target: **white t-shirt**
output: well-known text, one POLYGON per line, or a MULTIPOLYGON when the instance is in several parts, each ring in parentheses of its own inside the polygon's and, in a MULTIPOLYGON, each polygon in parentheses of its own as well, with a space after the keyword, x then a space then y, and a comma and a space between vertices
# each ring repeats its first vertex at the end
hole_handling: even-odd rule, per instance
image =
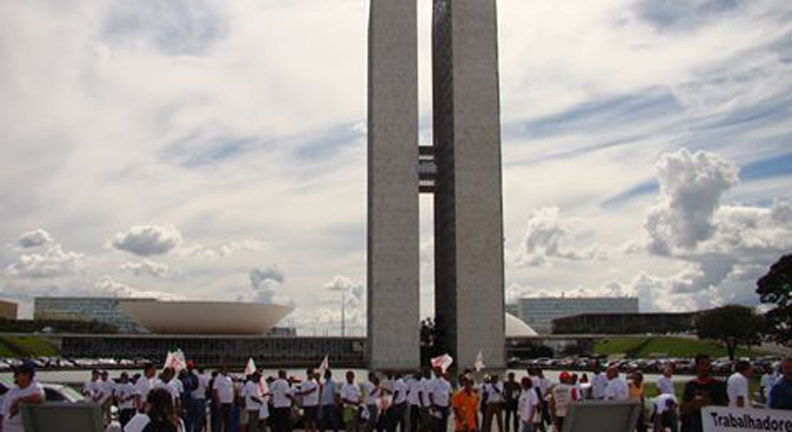
POLYGON ((378 396, 378 390, 372 382, 367 381, 360 384, 360 387, 364 395, 365 405, 376 405, 378 396))
POLYGON ((14 402, 20 399, 38 394, 44 397, 45 393, 43 387, 38 382, 34 381, 25 389, 21 389, 16 386, 7 392, 4 396, 3 404, 1 413, 3 417, 3 426, 2 430, 5 432, 23 432, 21 409, 13 418, 10 413, 11 407, 14 402))
POLYGON ((279 378, 274 381, 270 386, 270 393, 272 394, 273 408, 286 408, 291 406, 291 401, 288 396, 292 393, 288 382, 284 379, 279 378))
POLYGON ((319 405, 319 386, 315 380, 311 379, 301 384, 300 389, 301 393, 308 391, 315 390, 310 393, 303 395, 302 402, 303 407, 315 407, 319 405))
POLYGON ((231 378, 225 375, 219 374, 214 378, 213 389, 218 392, 216 393, 220 404, 229 404, 233 403, 234 399, 234 387, 231 378))
POLYGON ((134 397, 130 396, 133 396, 135 391, 134 386, 128 382, 124 384, 119 384, 116 386, 115 393, 118 401, 119 407, 121 410, 134 408, 134 397), (124 399, 129 398, 129 401, 124 399))
POLYGON ((407 399, 407 394, 409 390, 403 379, 400 378, 394 382, 393 385, 394 398, 393 403, 398 404, 404 403, 407 399))
POLYGON ((676 398, 673 394, 668 394, 664 393, 657 396, 654 400, 654 406, 657 414, 661 414, 668 410, 668 401, 673 401, 673 403, 678 405, 678 402, 676 398))
POLYGON ((141 404, 146 402, 149 391, 153 388, 154 380, 153 378, 151 379, 142 376, 138 378, 138 379, 135 385, 135 395, 140 395, 141 404))
POLYGON ((87 399, 91 402, 102 402, 105 394, 105 389, 101 380, 95 381, 90 381, 85 384, 83 388, 83 393, 87 393, 86 399, 87 399))
POLYGON ((175 404, 180 397, 180 395, 177 384, 175 384, 179 381, 174 378, 167 383, 157 379, 154 384, 154 389, 158 389, 162 388, 168 391, 174 403, 175 404))
POLYGON ((102 395, 98 402, 103 405, 113 394, 115 389, 115 383, 110 380, 106 381, 101 382, 102 391, 102 395))
POLYGON ((484 390, 487 394, 486 404, 490 404, 495 403, 499 403, 503 402, 503 384, 500 382, 492 384, 492 383, 485 385, 484 390))
POLYGON ((261 403, 258 401, 261 400, 261 390, 258 383, 249 379, 242 388, 239 395, 245 397, 245 409, 249 411, 256 411, 260 410, 261 403))
POLYGON ((270 415, 269 410, 269 396, 265 396, 262 400, 263 402, 260 407, 259 412, 259 419, 265 419, 269 418, 270 415))
POLYGON ((674 388, 673 381, 669 378, 664 375, 656 380, 656 386, 660 394, 675 394, 674 388))
POLYGON ((408 385, 408 395, 407 399, 410 405, 416 406, 421 405, 421 401, 420 396, 425 390, 425 384, 423 380, 411 379, 408 385))
POLYGON ((568 384, 559 384, 552 389, 553 400, 555 401, 555 406, 556 416, 561 417, 565 417, 567 413, 570 404, 575 401, 579 400, 580 396, 576 387, 568 384))
POLYGON ((591 381, 592 397, 594 399, 604 399, 605 395, 605 391, 607 387, 608 383, 607 377, 602 373, 594 374, 591 381))
MULTIPOLYGON (((776 372, 763 374, 760 380, 766 398, 768 398, 772 389, 781 377, 781 375, 776 372)), ((769 406, 769 400, 768 403, 769 406)))
MULTIPOLYGON (((356 403, 360 402, 360 391, 359 387, 355 384, 346 383, 342 386, 340 394, 342 401, 349 401, 356 403)), ((354 406, 346 402, 345 405, 354 406)))
POLYGON ((518 407, 521 420, 527 423, 533 423, 535 419, 533 415, 535 407, 537 407, 540 402, 535 389, 532 388, 528 389, 524 389, 521 393, 518 402, 518 407))
POLYGON ((440 378, 435 380, 432 389, 432 397, 435 404, 441 407, 447 407, 449 406, 452 390, 450 383, 444 378, 440 378))
POLYGON ((625 401, 629 400, 629 389, 628 385, 626 381, 618 377, 609 380, 608 385, 605 392, 605 400, 625 401))
POLYGON ((727 381, 727 392, 729 400, 729 407, 737 407, 737 400, 741 395, 744 399, 744 408, 750 408, 748 382, 745 376, 738 372, 736 372, 730 376, 727 381))
POLYGON ((196 389, 192 391, 191 395, 193 399, 206 399, 206 391, 208 387, 209 376, 205 374, 198 374, 197 377, 198 384, 196 389))

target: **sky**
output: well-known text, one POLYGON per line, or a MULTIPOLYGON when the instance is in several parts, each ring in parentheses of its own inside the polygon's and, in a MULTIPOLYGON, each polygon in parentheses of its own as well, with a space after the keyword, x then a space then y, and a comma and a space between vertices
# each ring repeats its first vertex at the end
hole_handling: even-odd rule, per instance
MULTIPOLYGON (((46 295, 80 295, 287 303, 297 307, 284 324, 297 326, 303 335, 338 332, 344 291, 348 330, 362 334, 365 322, 367 0, 160 0, 148 3, 111 0, 0 2, 0 273, 0 297, 20 302, 22 316, 32 315, 32 297, 46 295)), ((523 296, 636 295, 642 311, 686 311, 732 303, 758 305, 754 284, 773 262, 792 250, 792 4, 784 0, 498 0, 507 302, 523 296)), ((431 144, 431 0, 418 0, 421 143, 431 144)), ((421 196, 421 312, 428 317, 433 311, 431 197, 421 196)))

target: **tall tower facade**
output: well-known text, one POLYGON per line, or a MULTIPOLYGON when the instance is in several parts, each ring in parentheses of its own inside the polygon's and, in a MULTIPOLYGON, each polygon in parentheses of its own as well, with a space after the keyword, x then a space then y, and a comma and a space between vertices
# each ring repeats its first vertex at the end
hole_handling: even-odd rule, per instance
POLYGON ((419 367, 418 316, 418 193, 434 193, 435 212, 435 314, 440 348, 454 356, 458 368, 472 367, 478 352, 483 352, 488 367, 505 368, 503 230, 496 0, 433 0, 433 144, 417 147, 417 48, 414 0, 371 0, 369 56, 369 152, 368 323, 370 366, 374 369, 410 369, 419 367))
POLYGON ((369 365, 373 370, 394 369, 414 369, 420 364, 419 313, 419 211, 417 164, 418 160, 418 86, 417 63, 417 21, 416 0, 370 0, 368 95, 368 222, 367 257, 368 353, 369 365))

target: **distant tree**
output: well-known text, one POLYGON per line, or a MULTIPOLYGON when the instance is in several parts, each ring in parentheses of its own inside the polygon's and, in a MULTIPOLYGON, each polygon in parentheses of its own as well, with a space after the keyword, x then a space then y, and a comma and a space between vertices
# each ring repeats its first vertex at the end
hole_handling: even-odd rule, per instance
POLYGON ((767 274, 758 280, 756 293, 760 295, 760 302, 768 304, 775 304, 774 308, 768 311, 765 315, 767 323, 767 331, 778 344, 792 344, 792 253, 781 258, 771 266, 767 274))
POLYGON ((718 341, 724 344, 730 359, 734 360, 737 348, 741 345, 747 347, 760 344, 764 326, 764 318, 756 313, 752 308, 736 305, 729 305, 703 312, 699 315, 695 322, 697 335, 702 339, 708 339, 718 341))

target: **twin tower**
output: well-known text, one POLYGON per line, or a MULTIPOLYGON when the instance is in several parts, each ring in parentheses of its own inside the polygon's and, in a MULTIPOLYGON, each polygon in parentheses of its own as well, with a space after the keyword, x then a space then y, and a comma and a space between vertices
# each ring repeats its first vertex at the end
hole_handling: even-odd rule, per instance
POLYGON ((435 289, 435 319, 439 349, 452 355, 458 368, 472 367, 480 350, 488 368, 505 368, 503 230, 496 0, 434 0, 432 37, 433 57, 433 145, 418 145, 417 0, 370 0, 368 95, 368 237, 367 241, 368 333, 369 367, 374 370, 403 370, 420 368, 420 361, 419 268, 419 193, 434 194, 435 289))

